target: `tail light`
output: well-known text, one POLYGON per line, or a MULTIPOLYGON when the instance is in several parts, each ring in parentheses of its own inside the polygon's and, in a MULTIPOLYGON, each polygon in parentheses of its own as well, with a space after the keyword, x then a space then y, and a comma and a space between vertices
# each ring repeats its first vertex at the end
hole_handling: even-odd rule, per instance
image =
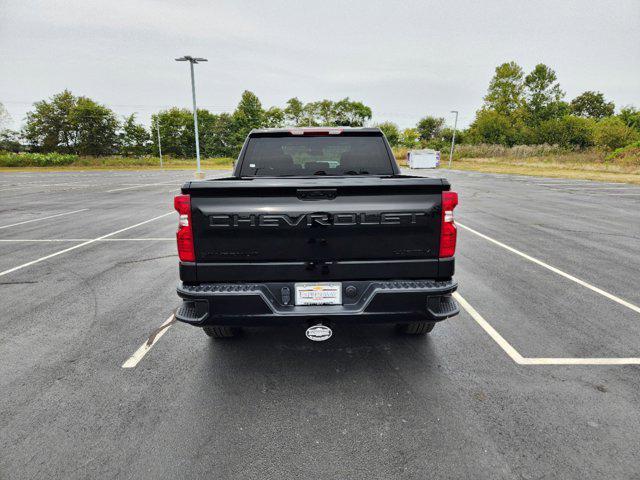
POLYGON ((441 233, 440 236, 440 245, 439 258, 453 257, 455 253, 457 236, 457 230, 454 221, 453 211, 458 203, 458 195, 456 192, 446 191, 442 193, 441 233))
POLYGON ((177 195, 174 199, 174 206, 179 214, 179 222, 176 236, 179 259, 185 262, 194 262, 195 260, 191 214, 190 195, 177 195))

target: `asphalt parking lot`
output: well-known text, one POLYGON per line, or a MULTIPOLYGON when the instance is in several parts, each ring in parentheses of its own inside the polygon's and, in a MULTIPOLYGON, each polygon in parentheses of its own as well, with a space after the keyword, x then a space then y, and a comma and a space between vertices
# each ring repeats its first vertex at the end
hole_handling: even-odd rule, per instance
POLYGON ((338 329, 330 341, 315 345, 305 339, 303 330, 257 329, 231 341, 213 342, 195 327, 166 323, 176 305, 177 260, 174 237, 178 215, 172 210, 172 196, 192 172, 180 171, 55 172, 51 173, 0 172, 0 478, 324 478, 340 479, 437 478, 640 478, 640 186, 443 171, 460 195, 457 274, 461 315, 436 327, 428 339, 397 336, 391 327, 338 329))

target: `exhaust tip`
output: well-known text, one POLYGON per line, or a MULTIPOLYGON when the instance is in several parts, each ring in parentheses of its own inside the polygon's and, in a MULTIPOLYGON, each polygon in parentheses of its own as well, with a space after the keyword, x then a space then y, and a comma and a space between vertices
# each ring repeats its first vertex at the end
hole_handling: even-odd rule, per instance
POLYGON ((306 330, 305 334, 308 339, 312 341, 319 342, 325 341, 331 338, 333 332, 331 328, 325 325, 318 324, 310 327, 306 330))

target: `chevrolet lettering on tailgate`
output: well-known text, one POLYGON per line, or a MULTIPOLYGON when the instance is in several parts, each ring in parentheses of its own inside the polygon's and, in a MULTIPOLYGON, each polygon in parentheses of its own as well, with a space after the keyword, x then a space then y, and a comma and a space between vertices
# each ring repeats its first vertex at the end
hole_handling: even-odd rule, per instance
POLYGON ((420 218, 431 214, 426 211, 416 212, 378 212, 356 213, 310 213, 297 215, 277 214, 247 214, 209 215, 209 226, 214 227, 291 227, 321 225, 327 226, 384 225, 416 224, 420 218))

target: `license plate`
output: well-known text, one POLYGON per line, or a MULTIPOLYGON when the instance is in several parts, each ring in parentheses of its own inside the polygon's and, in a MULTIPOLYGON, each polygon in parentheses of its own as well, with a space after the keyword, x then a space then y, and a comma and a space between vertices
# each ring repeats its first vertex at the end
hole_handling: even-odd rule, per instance
POLYGON ((338 305, 342 304, 342 287, 341 283, 297 283, 295 285, 296 305, 338 305))

